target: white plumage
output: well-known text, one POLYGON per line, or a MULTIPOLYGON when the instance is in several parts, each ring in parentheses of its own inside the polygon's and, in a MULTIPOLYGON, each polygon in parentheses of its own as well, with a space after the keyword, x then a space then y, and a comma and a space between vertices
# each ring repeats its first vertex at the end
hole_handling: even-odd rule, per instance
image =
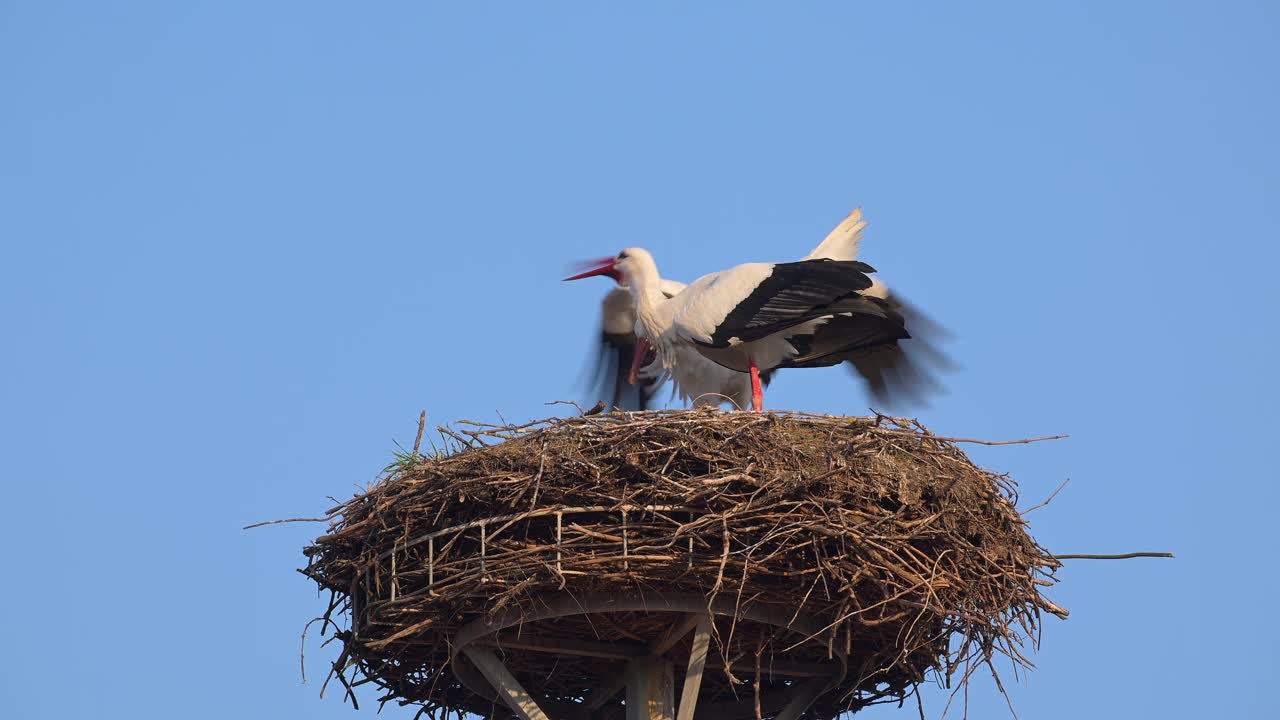
POLYGON ((665 370, 677 373, 690 349, 728 369, 749 374, 752 390, 751 409, 762 409, 761 371, 780 367, 832 364, 826 360, 849 352, 890 345, 909 337, 902 315, 892 314, 886 303, 861 293, 872 288, 869 266, 853 261, 810 260, 793 263, 748 263, 699 278, 674 297, 666 298, 659 290, 660 275, 652 255, 642 248, 627 248, 611 264, 629 287, 636 305, 637 364, 646 343, 652 343, 665 370))
MULTIPOLYGON (((644 408, 655 386, 668 376, 672 379, 675 394, 694 406, 718 406, 726 401, 741 409, 751 401, 752 388, 750 374, 717 364, 687 343, 670 343, 661 354, 662 361, 644 365, 638 373, 639 389, 638 401, 630 403, 644 408)), ((623 356, 634 353, 636 309, 631 288, 621 284, 605 295, 602 310, 603 341, 600 380, 615 405, 627 395, 621 380, 625 375, 623 356)), ((856 209, 842 220, 804 259, 856 260, 865 223, 860 209, 856 209)), ((678 282, 659 277, 656 287, 664 299, 678 298, 686 286, 678 282)), ((721 291, 733 292, 733 286, 750 281, 746 276, 731 275, 723 278, 717 284, 721 291)), ((706 327, 709 319, 697 317, 697 311, 685 304, 678 307, 688 314, 688 320, 700 327, 706 327)), ((694 283, 711 283, 708 275, 694 283)), ((603 273, 618 278, 618 273, 603 273)))

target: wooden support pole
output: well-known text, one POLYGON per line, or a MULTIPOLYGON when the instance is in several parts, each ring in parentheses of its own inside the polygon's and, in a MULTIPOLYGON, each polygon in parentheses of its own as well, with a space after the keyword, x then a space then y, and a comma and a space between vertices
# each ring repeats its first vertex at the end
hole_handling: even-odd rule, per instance
POLYGON ((693 640, 680 701, 677 720, 693 720, 709 647, 713 619, 708 615, 696 616, 693 640))
POLYGON ((549 720, 548 716, 544 713, 531 696, 521 685, 494 653, 486 648, 472 646, 464 648, 463 652, 480 671, 516 715, 523 720, 549 720))
MULTIPOLYGON (((588 712, 595 711, 608 702, 626 686, 635 673, 642 671, 638 668, 650 658, 641 657, 631 661, 616 675, 610 678, 584 699, 583 706, 588 712)), ((666 653, 672 646, 696 627, 701 615, 694 613, 681 613, 679 622, 671 627, 662 635, 649 644, 648 652, 649 656, 660 656, 666 653)))
POLYGON ((660 657, 650 656, 629 665, 629 672, 626 681, 626 720, 674 720, 674 681, 672 664, 660 657))

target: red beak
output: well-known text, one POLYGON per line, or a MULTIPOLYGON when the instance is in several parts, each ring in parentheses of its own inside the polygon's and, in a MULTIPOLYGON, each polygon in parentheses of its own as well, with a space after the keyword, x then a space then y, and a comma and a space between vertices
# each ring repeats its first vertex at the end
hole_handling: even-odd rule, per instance
POLYGON ((604 275, 608 276, 616 280, 620 280, 620 275, 615 268, 615 258, 603 258, 598 260, 588 261, 581 264, 588 267, 595 266, 591 269, 581 273, 565 278, 564 281, 569 281, 583 279, 588 277, 604 275))

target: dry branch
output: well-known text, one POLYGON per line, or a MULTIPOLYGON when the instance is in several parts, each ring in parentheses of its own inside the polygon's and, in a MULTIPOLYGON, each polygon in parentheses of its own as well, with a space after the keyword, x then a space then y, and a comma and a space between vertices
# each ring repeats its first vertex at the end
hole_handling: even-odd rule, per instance
POLYGON ((1175 558, 1174 554, 1167 552, 1129 552, 1131 553, 1113 554, 1057 554, 1052 556, 1054 560, 1075 559, 1116 560, 1139 558, 1175 558))

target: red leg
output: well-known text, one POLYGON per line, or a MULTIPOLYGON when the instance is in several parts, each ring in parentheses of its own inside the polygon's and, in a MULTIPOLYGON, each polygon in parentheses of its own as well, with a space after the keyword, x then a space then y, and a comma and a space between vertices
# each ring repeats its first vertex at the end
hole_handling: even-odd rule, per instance
POLYGON ((633 359, 628 378, 630 384, 636 384, 638 372, 652 344, 646 338, 638 337, 635 345, 633 359))
POLYGON ((761 382, 758 367, 753 357, 749 357, 749 366, 752 388, 752 410, 758 413, 762 411, 763 398, 761 382))

